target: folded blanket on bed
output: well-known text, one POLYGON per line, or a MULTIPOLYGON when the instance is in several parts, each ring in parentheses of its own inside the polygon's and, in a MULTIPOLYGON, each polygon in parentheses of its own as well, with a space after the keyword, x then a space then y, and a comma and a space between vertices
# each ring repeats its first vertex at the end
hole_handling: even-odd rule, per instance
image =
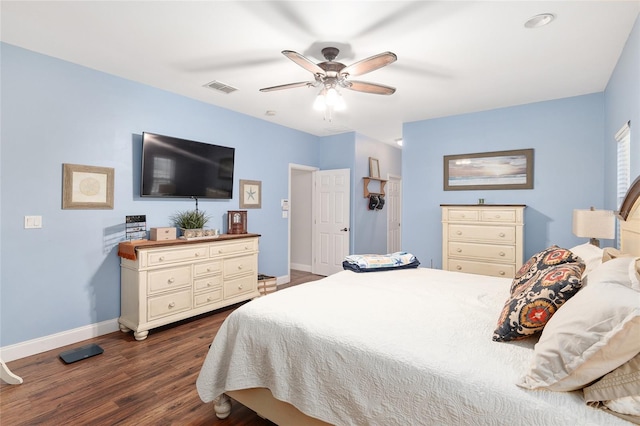
POLYGON ((415 268, 419 266, 420 262, 413 254, 405 252, 396 252, 394 253, 381 255, 379 254, 372 254, 352 255, 346 256, 342 266, 346 270, 351 270, 355 272, 369 272, 396 269, 415 268))

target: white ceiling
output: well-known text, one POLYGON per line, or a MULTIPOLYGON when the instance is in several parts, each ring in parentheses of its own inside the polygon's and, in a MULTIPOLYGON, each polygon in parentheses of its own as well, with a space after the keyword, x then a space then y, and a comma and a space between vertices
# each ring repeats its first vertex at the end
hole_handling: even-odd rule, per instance
POLYGON ((388 144, 402 136, 402 123, 604 91, 640 9, 640 1, 326 1, 322 2, 174 1, 1 1, 1 40, 8 43, 272 122, 320 136, 355 131, 388 144), (259 92, 259 88, 314 79, 312 74, 280 54, 283 49, 299 52, 315 62, 322 62, 321 47, 336 46, 342 51, 336 60, 347 65, 387 50, 398 54, 397 62, 356 79, 397 87, 396 94, 385 96, 342 90, 348 110, 334 114, 330 122, 311 108, 318 89, 304 87, 267 93, 259 92), (545 12, 556 14, 556 21, 545 27, 530 30, 523 26, 528 17, 545 12), (239 90, 227 95, 202 86, 216 79, 239 90))

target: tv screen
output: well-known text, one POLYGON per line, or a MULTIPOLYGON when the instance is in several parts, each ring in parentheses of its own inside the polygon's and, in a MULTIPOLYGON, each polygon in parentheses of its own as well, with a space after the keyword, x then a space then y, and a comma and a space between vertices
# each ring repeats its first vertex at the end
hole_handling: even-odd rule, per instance
POLYGON ((233 195, 233 177, 235 148, 221 146, 144 132, 142 142, 141 197, 167 197, 225 199, 231 199, 233 195))

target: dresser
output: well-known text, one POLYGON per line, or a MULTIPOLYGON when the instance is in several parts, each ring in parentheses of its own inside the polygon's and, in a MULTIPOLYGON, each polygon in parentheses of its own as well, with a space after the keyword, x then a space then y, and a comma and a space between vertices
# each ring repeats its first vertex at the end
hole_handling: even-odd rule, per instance
POLYGON ((523 233, 525 205, 457 205, 441 204, 442 214, 443 269, 447 270, 477 274, 512 278, 523 263, 523 233))
POLYGON ((119 325, 122 332, 133 331, 136 340, 144 340, 151 329, 198 315, 259 296, 257 275, 259 235, 253 234, 223 235, 218 238, 203 240, 189 240, 149 241, 121 243, 119 249, 121 260, 121 313, 119 325))

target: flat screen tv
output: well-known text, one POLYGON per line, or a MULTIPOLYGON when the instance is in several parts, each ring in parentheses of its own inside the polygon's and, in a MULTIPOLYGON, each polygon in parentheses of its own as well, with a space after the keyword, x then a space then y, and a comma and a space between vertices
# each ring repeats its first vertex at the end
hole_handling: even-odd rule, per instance
POLYGON ((233 195, 233 180, 235 148, 227 147, 144 132, 142 142, 141 197, 167 197, 190 198, 231 199, 233 195))

